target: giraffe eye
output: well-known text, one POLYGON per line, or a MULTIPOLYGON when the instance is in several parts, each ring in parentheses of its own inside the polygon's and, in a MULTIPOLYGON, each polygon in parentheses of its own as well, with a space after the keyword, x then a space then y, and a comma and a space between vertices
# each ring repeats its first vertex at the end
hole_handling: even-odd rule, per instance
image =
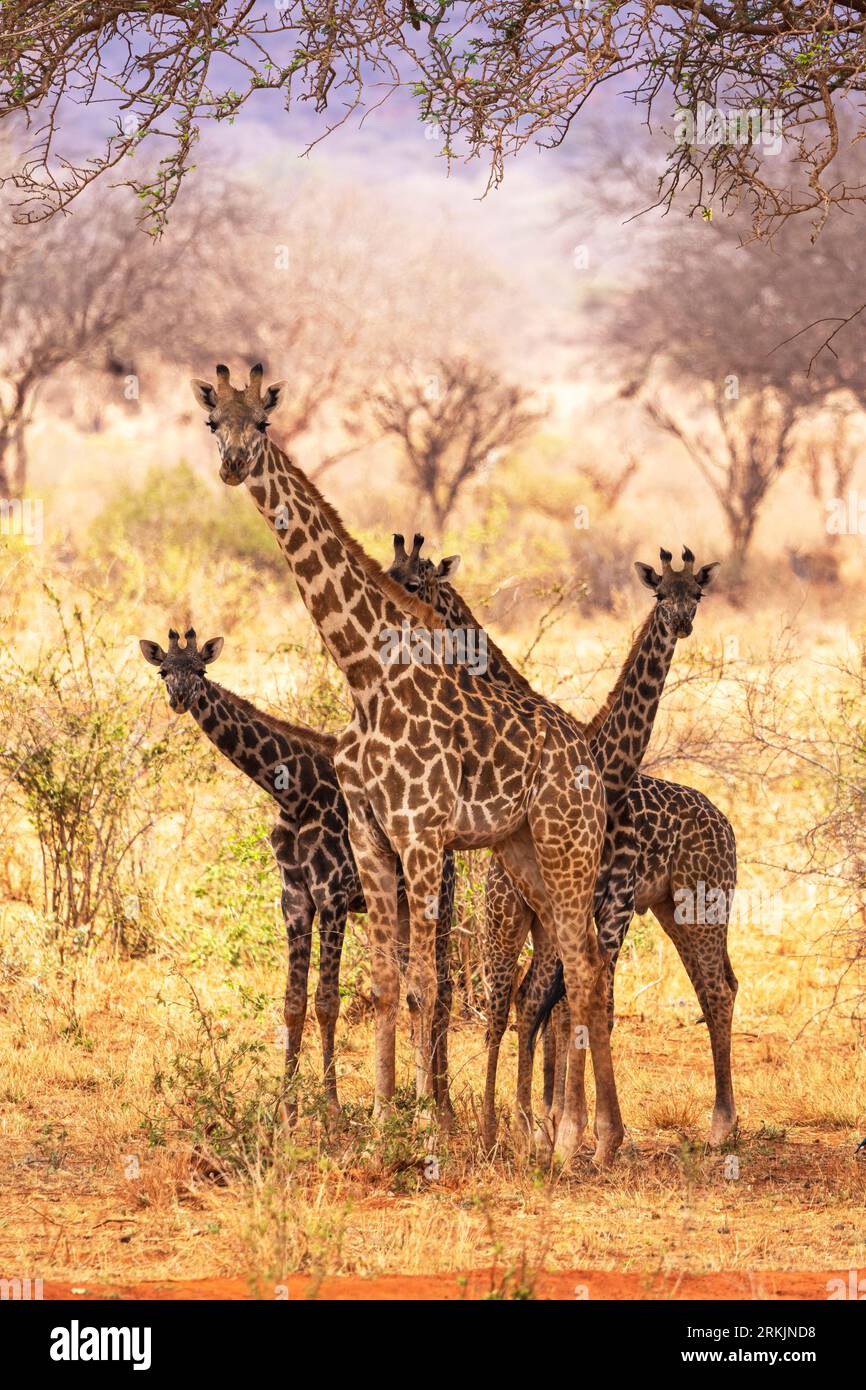
POLYGON ((260 433, 265 433, 268 427, 269 422, 267 420, 263 420, 257 423, 257 428, 260 433))
POLYGON ((217 426, 215 422, 211 420, 206 420, 206 425, 210 430, 212 432, 216 432, 217 426))

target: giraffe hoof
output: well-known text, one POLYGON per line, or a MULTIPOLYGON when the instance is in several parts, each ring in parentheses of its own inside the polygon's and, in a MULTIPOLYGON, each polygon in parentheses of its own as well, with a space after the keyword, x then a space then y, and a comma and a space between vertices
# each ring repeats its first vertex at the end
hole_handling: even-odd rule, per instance
POLYGON ((582 1130, 573 1122, 563 1118, 556 1135, 553 1150, 553 1160, 564 1169, 568 1168, 579 1150, 582 1137, 582 1130))
POLYGON ((297 1102, 290 1102, 282 1101, 279 1106, 279 1116, 282 1129, 287 1136, 291 1135, 297 1124, 298 1118, 298 1107, 297 1102))
POLYGON ((372 1116, 373 1122, 378 1125, 386 1123, 391 1117, 394 1111, 393 1103, 377 1097, 374 1101, 372 1116))
POLYGON ((496 1122, 485 1118, 482 1123, 480 1134, 480 1138, 484 1149, 487 1154, 492 1153, 497 1144, 498 1134, 498 1128, 496 1122))
POLYGON ((718 1112, 713 1115, 710 1133, 709 1142, 711 1147, 719 1147, 735 1134, 738 1129, 738 1118, 736 1113, 718 1112))
POLYGON ((619 1147, 618 1143, 613 1144, 609 1142, 597 1144, 592 1161, 594 1166, 600 1169, 604 1169, 611 1166, 619 1147))
POLYGON ((605 1168, 611 1165, 617 1152, 621 1145, 625 1134, 620 1126, 596 1135, 596 1146, 593 1158, 593 1164, 599 1168, 605 1168))
POLYGON ((544 1163, 549 1162, 553 1154, 556 1135, 556 1128, 554 1120, 550 1116, 546 1116, 537 1124, 533 1137, 533 1149, 536 1160, 544 1163))
POLYGON ((513 1140, 515 1155, 524 1160, 529 1161, 533 1160, 533 1132, 525 1116, 519 1115, 513 1131, 513 1140))

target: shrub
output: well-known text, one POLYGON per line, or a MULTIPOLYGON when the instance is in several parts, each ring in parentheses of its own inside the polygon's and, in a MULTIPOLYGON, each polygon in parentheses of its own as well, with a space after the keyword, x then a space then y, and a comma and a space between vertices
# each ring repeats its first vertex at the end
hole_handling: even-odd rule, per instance
POLYGON ((133 674, 104 635, 102 617, 96 609, 86 617, 77 605, 68 617, 57 595, 42 585, 60 630, 58 640, 28 661, 15 661, 8 652, 0 677, 0 717, 4 731, 0 765, 5 769, 9 791, 5 807, 7 816, 23 816, 35 832, 41 863, 42 908, 63 951, 87 946, 104 934, 121 946, 139 952, 147 942, 147 841, 164 808, 161 786, 164 777, 191 745, 191 731, 178 722, 157 733, 154 714, 162 693, 152 687, 144 693, 138 671, 133 674))

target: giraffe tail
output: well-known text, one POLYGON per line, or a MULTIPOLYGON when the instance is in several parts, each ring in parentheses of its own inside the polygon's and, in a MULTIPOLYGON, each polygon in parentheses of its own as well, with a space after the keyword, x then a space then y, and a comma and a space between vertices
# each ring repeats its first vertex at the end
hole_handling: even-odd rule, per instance
POLYGON ((553 1010, 558 1002, 566 997, 563 966, 561 960, 557 960, 556 969, 554 976, 540 1004, 532 1025, 529 1037, 529 1051, 533 1052, 538 1035, 546 1026, 553 1010))

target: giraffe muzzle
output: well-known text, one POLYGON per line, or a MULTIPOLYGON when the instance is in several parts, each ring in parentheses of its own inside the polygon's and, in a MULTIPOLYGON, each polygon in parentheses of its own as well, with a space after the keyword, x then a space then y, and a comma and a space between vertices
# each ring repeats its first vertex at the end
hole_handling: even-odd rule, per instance
POLYGON ((223 482, 231 486, 236 486, 243 482, 247 476, 249 465, 249 459, 245 456, 238 459, 223 459, 220 470, 220 477, 223 482))

